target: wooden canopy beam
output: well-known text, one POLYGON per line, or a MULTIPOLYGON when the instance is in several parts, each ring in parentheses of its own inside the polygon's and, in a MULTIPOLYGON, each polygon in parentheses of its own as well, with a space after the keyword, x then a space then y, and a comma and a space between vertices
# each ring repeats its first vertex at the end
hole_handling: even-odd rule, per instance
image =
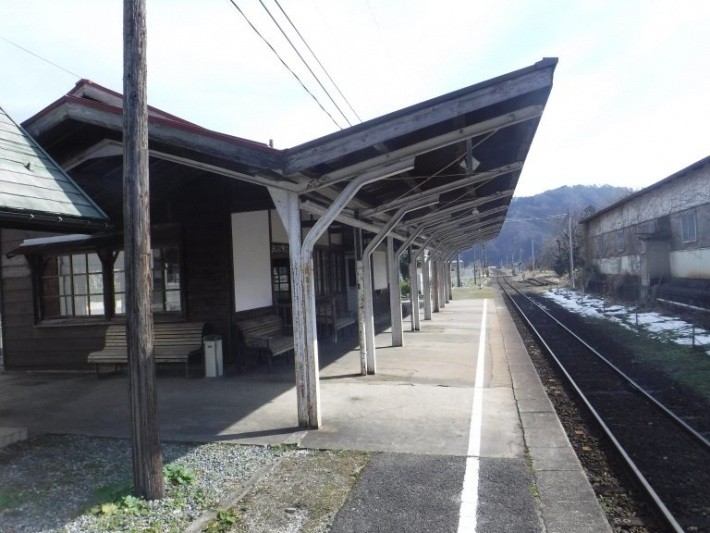
POLYGON ((395 209, 409 202, 417 200, 421 198, 435 196, 458 189, 470 186, 479 183, 487 181, 496 177, 522 169, 522 163, 517 163, 503 166, 494 170, 483 172, 427 190, 407 195, 392 201, 373 208, 361 211, 361 215, 365 217, 395 209))
POLYGON ((403 135, 462 116, 469 113, 533 92, 551 87, 556 59, 545 59, 535 65, 482 84, 472 86, 461 90, 392 114, 375 121, 351 128, 351 133, 346 135, 335 134, 322 141, 315 141, 287 150, 284 172, 287 176, 294 173, 388 141, 399 135, 403 135))
MULTIPOLYGON (((501 116, 486 120, 476 124, 424 140, 385 154, 370 158, 362 162, 339 169, 312 180, 304 187, 304 192, 315 190, 349 179, 352 175, 367 171, 385 163, 396 161, 400 159, 422 154, 451 145, 466 139, 486 134, 523 122, 540 117, 543 111, 543 106, 530 106, 501 116)), ((288 164, 284 174, 289 175, 288 164)))

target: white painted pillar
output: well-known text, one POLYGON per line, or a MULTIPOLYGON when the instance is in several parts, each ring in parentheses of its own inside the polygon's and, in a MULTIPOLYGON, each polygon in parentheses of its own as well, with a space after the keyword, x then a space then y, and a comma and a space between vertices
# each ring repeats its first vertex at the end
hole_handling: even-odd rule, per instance
POLYGON ((301 225, 298 194, 273 188, 268 188, 289 238, 289 254, 291 279, 292 316, 293 324, 294 346, 294 361, 297 397, 298 420, 301 427, 313 427, 312 422, 319 427, 319 386, 317 362, 309 361, 309 355, 306 336, 307 307, 304 303, 305 292, 303 288, 305 275, 301 255, 301 225))
POLYGON ((365 344, 360 346, 361 354, 361 358, 364 349, 366 362, 366 370, 367 374, 376 374, 375 349, 374 308, 373 297, 372 254, 364 253, 362 263, 364 320, 365 344))
POLYGON ((403 346, 403 335, 401 294, 399 280, 399 262, 398 257, 394 251, 394 240, 391 236, 387 236, 387 257, 389 288, 389 295, 392 337, 392 346, 403 346))
POLYGON ((432 297, 431 274, 431 259, 426 250, 424 250, 422 255, 423 287, 424 309, 424 320, 432 320, 432 297))
POLYGON ((433 302, 433 312, 437 313, 440 312, 440 279, 440 275, 439 262, 434 259, 431 260, 432 268, 432 282, 433 288, 432 292, 433 302))
POLYGON ((367 366, 366 349, 362 349, 366 346, 365 313, 365 290, 363 268, 363 261, 362 230, 358 228, 355 231, 355 242, 356 274, 357 296, 358 337, 360 352, 360 359, 361 375, 367 375, 367 366))
POLYGON ((453 290, 452 292, 453 285, 453 281, 451 271, 451 260, 448 264, 448 277, 449 281, 448 286, 449 300, 453 300, 453 290))
POLYGON ((412 331, 416 331, 420 330, 420 318, 419 307, 420 303, 419 296, 419 282, 417 268, 417 255, 411 246, 410 251, 410 258, 409 269, 411 284, 411 327, 412 331))

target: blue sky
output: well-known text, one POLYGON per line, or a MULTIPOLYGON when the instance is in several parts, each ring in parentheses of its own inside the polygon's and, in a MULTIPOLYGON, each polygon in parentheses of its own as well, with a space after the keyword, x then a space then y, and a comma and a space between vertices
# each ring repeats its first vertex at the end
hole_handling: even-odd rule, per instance
MULTIPOLYGON (((552 94, 517 190, 519 197, 568 184, 611 184, 642 188, 710 154, 710 2, 699 0, 549 1, 397 0, 279 0, 363 120, 532 64, 549 55, 560 59, 552 94)), ((149 103, 211 129, 265 142, 273 138, 277 147, 286 148, 334 131, 335 126, 262 43, 227 0, 148 0, 149 103)), ((77 1, 26 0, 2 3, 0 36, 28 49, 74 73, 121 92, 122 85, 121 1, 113 0, 77 1)), ((0 63, 4 69, 0 92, 0 105, 18 120, 24 120, 67 92, 78 79, 0 40, 0 63)), ((256 0, 236 1, 314 92, 318 90, 256 0)), ((273 0, 263 0, 277 13, 273 0)))

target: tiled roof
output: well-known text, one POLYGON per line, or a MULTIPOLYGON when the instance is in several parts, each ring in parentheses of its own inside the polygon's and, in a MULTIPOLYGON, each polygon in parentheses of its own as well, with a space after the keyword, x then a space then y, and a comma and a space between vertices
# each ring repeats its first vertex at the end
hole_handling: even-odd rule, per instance
POLYGON ((107 218, 103 212, 27 133, 0 107, 0 217, 12 215, 15 220, 24 215, 28 217, 51 215, 59 222, 64 216, 74 219, 103 220, 107 218))

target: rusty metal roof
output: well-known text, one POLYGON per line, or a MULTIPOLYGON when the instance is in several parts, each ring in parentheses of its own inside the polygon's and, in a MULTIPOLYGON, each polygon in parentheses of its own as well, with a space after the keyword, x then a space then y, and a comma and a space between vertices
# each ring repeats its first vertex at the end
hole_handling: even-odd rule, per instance
POLYGON ((108 217, 88 196, 54 161, 35 141, 25 130, 12 120, 12 118, 0 107, 0 226, 5 227, 49 228, 58 230, 64 227, 90 227, 104 226, 108 217))

